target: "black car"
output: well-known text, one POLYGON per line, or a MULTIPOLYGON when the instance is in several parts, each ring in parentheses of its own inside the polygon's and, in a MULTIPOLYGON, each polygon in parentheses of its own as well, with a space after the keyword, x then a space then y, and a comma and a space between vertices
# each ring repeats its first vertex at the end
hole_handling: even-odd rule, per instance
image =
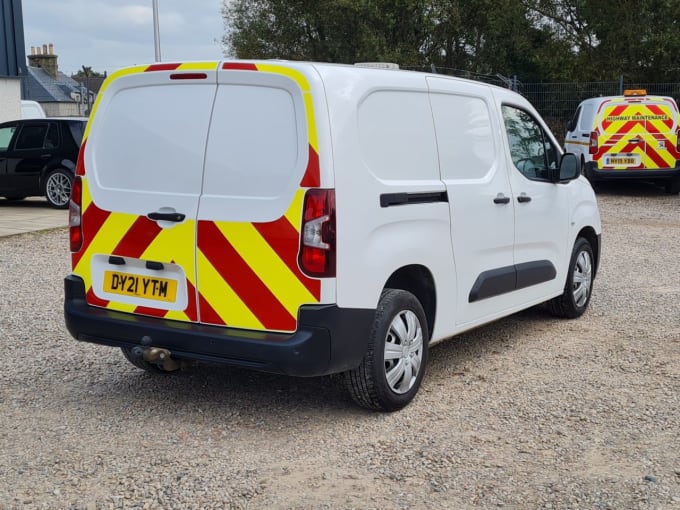
POLYGON ((0 195, 10 200, 20 200, 29 196, 44 196, 53 208, 68 208, 78 154, 88 118, 46 118, 11 121, 0 124, 0 195))

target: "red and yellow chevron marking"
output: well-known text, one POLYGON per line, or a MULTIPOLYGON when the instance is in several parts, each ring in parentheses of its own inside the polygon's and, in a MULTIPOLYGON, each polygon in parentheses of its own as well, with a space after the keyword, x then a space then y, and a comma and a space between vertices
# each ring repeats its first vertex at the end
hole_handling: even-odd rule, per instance
POLYGON ((276 221, 267 223, 239 223, 200 221, 198 227, 197 271, 201 301, 199 305, 201 321, 213 324, 224 324, 241 328, 261 330, 295 331, 298 310, 301 305, 319 303, 321 287, 320 281, 303 276, 297 265, 303 202, 305 188, 318 187, 320 183, 317 130, 310 85, 305 76, 297 70, 278 64, 227 62, 221 66, 224 71, 248 71, 265 72, 283 75, 293 80, 301 90, 305 106, 309 145, 308 163, 298 191, 287 212, 276 221), (205 309, 205 305, 210 305, 210 310, 205 309))
POLYGON ((89 304, 115 310, 158 316, 181 321, 197 321, 194 268, 195 264, 195 221, 188 220, 169 229, 162 229, 154 222, 145 217, 122 213, 104 211, 98 207, 92 201, 87 184, 87 179, 83 177, 82 219, 84 243, 80 252, 72 254, 73 273, 80 276, 84 279, 89 304), (148 307, 143 307, 107 301, 96 296, 92 288, 91 257, 98 254, 111 255, 178 264, 184 269, 187 277, 188 303, 185 311, 170 311, 148 307))
POLYGON ((592 156, 600 168, 655 169, 674 168, 680 156, 677 150, 677 122, 678 112, 671 103, 666 104, 662 103, 652 104, 621 99, 615 99, 605 105, 599 114, 602 120, 598 129, 598 152, 592 156), (640 158, 640 165, 633 167, 604 166, 604 157, 608 154, 638 154, 640 158))
MULTIPOLYGON (((85 280, 88 304, 115 310, 185 321, 222 325, 259 330, 295 331, 298 310, 301 305, 319 303, 321 293, 321 282, 302 275, 297 264, 304 193, 306 188, 320 186, 318 143, 311 91, 308 81, 301 72, 278 64, 249 64, 233 62, 224 64, 223 70, 271 72, 287 76, 299 86, 303 95, 308 128, 309 154, 307 167, 293 201, 284 215, 276 221, 265 223, 193 221, 188 220, 169 229, 163 229, 147 218, 123 213, 103 211, 92 202, 82 163, 83 187, 82 207, 84 244, 80 252, 72 255, 73 272, 85 280), (186 271, 188 304, 184 311, 168 311, 151 307, 141 307, 103 300, 92 290, 91 257, 97 253, 179 264, 186 271)), ((125 69, 111 75, 102 88, 103 93, 110 82, 118 77, 141 72, 196 70, 216 71, 218 62, 181 64, 158 64, 125 69)), ((85 149, 90 126, 84 136, 82 154, 85 149)), ((94 116, 99 103, 100 94, 93 108, 94 116)))
POLYGON ((198 227, 198 248, 197 263, 199 287, 202 296, 217 314, 209 318, 201 306, 201 321, 217 324, 224 324, 247 329, 289 331, 295 330, 298 310, 301 305, 318 303, 320 299, 320 282, 302 275, 297 265, 297 261, 304 190, 299 190, 287 213, 276 221, 268 223, 239 223, 200 221, 198 227))

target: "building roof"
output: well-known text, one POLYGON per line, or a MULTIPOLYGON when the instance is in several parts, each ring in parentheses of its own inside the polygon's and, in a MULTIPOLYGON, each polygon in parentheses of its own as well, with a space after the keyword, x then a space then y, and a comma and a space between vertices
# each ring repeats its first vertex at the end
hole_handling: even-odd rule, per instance
POLYGON ((30 66, 27 69, 28 72, 24 81, 24 99, 42 102, 74 102, 74 97, 70 95, 74 93, 81 94, 81 85, 63 73, 58 72, 58 78, 55 79, 47 73, 44 69, 30 66))
POLYGON ((90 91, 95 94, 98 94, 104 81, 106 80, 106 74, 105 76, 91 77, 87 79, 83 78, 73 78, 79 85, 83 86, 87 86, 90 91))

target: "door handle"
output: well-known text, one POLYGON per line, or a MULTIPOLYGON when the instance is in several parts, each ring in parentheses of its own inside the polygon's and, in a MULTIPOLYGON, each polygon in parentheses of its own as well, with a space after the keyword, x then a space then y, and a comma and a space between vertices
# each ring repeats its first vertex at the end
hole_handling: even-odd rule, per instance
POLYGON ((496 204, 507 204, 510 202, 510 198, 506 196, 502 193, 498 193, 498 195, 492 201, 496 204))
POLYGON ((52 158, 52 155, 50 154, 45 154, 40 156, 41 159, 47 159, 52 158))
POLYGON ((527 194, 521 193, 517 198, 518 202, 523 203, 527 203, 531 201, 531 197, 526 195, 527 194))
POLYGON ((180 222, 184 220, 186 216, 184 214, 175 212, 169 213, 156 212, 152 212, 146 215, 150 220, 159 221, 180 222))
POLYGON ((589 138, 590 135, 587 133, 582 133, 581 136, 585 138, 589 138))

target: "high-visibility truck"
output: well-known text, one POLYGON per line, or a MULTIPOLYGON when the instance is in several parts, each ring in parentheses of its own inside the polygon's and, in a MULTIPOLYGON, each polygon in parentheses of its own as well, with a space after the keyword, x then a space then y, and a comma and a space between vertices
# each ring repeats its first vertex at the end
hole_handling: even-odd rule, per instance
POLYGON ((667 192, 676 194, 680 192, 680 116, 675 100, 670 97, 647 95, 646 90, 626 90, 622 96, 599 97, 587 99, 580 103, 572 119, 568 123, 564 149, 580 156, 585 175, 592 183, 613 179, 641 179, 654 181, 664 186, 667 192))

